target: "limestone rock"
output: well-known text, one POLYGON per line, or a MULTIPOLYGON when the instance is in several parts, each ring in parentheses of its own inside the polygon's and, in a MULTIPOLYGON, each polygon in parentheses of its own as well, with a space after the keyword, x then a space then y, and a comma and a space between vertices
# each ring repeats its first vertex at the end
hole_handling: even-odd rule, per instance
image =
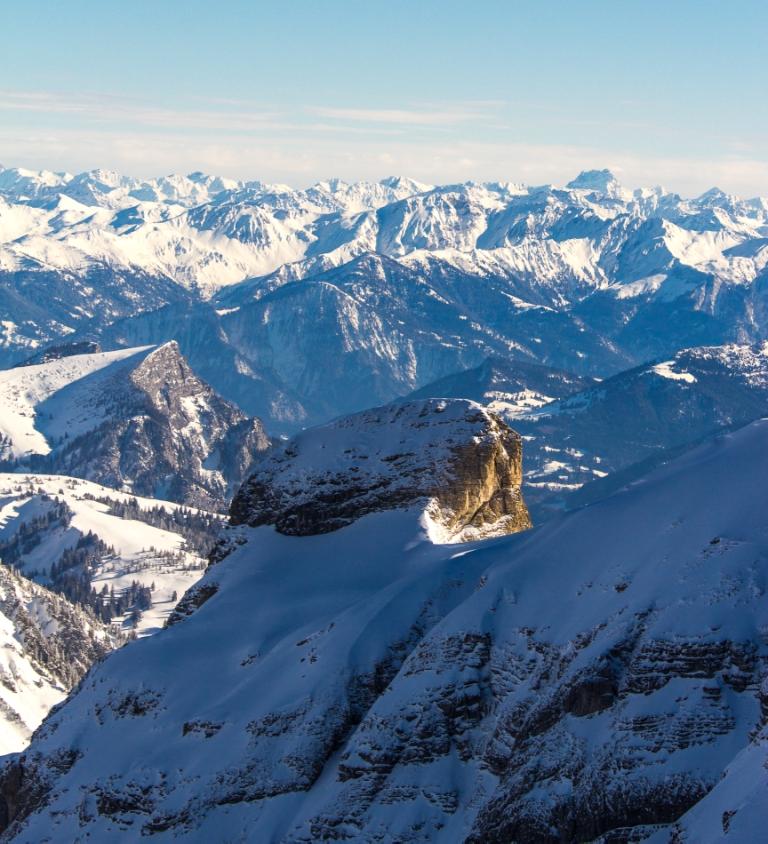
POLYGON ((255 470, 232 501, 231 516, 233 524, 274 525, 279 532, 290 535, 308 535, 331 532, 370 512, 421 506, 432 536, 443 541, 465 541, 515 532, 530 527, 530 520, 521 494, 522 454, 521 438, 495 415, 472 401, 431 399, 385 406, 343 418, 300 434, 256 464, 255 470))

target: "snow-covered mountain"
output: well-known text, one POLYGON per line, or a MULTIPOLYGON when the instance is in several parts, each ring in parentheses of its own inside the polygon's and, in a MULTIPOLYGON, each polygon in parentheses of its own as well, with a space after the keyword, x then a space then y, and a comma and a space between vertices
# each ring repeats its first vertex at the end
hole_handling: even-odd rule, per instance
POLYGON ((768 343, 755 346, 737 345, 702 347, 682 350, 668 360, 657 361, 627 371, 534 410, 497 408, 501 414, 523 434, 526 442, 526 487, 531 501, 549 506, 578 505, 605 495, 607 490, 627 483, 634 474, 646 472, 650 466, 721 430, 740 426, 768 415, 768 343))
POLYGON ((214 543, 222 517, 184 507, 171 502, 139 497, 77 478, 55 475, 0 474, 0 561, 29 578, 92 609, 94 613, 124 633, 151 634, 161 628, 182 594, 200 578, 207 564, 206 555, 214 543), (150 592, 134 596, 137 586, 150 592))
POLYGON ((559 398, 563 398, 592 386, 596 380, 564 371, 513 359, 488 358, 478 366, 465 371, 454 373, 424 386, 407 396, 406 400, 421 398, 465 398, 481 403, 495 413, 509 419, 513 419, 526 412, 549 404, 559 398))
POLYGON ((0 371, 0 456, 9 468, 77 476, 136 493, 214 509, 225 507, 232 493, 244 477, 255 454, 270 445, 261 424, 219 396, 193 373, 173 341, 160 346, 146 346, 115 351, 67 355, 59 346, 46 362, 0 371))
POLYGON ((605 171, 585 172, 564 187, 499 183, 429 186, 405 179, 349 184, 334 180, 300 190, 254 182, 240 183, 199 175, 143 181, 97 171, 77 175, 0 170, 0 356, 8 365, 30 356, 36 348, 72 337, 101 341, 103 346, 159 344, 176 338, 189 362, 225 397, 266 420, 271 430, 288 432, 392 399, 494 355, 602 377, 689 346, 768 340, 768 200, 744 200, 713 190, 691 200, 657 189, 628 191, 605 171), (210 350, 224 363, 212 365, 210 350))
POLYGON ((574 507, 602 497, 663 461, 721 430, 734 428, 768 415, 768 343, 751 346, 736 344, 685 349, 667 360, 651 362, 600 381, 512 359, 489 359, 478 367, 450 375, 413 392, 408 398, 428 397, 472 398, 502 417, 523 435, 525 492, 535 523, 565 506, 574 507))
MULTIPOLYGON (((764 505, 768 472, 768 423, 758 422, 681 457, 619 494, 524 533, 459 546, 433 544, 423 528, 424 501, 370 512, 328 534, 287 536, 268 525, 232 528, 231 552, 209 569, 170 628, 109 656, 47 721, 24 754, 8 762, 3 774, 5 840, 27 843, 44 839, 199 840, 480 842, 680 839, 681 829, 706 829, 706 840, 720 840, 732 828, 745 841, 758 840, 767 818, 758 730, 765 719, 767 546, 764 505)), ((285 469, 328 465, 325 434, 284 455, 285 469)), ((471 451, 474 443, 448 424, 444 441, 471 451)), ((355 456, 364 479, 365 454, 355 456)))
POLYGON ((26 746, 32 734, 55 704, 59 704, 92 664, 122 642, 120 636, 111 631, 90 613, 74 606, 64 598, 34 584, 5 565, 0 565, 0 754, 19 752, 26 746))

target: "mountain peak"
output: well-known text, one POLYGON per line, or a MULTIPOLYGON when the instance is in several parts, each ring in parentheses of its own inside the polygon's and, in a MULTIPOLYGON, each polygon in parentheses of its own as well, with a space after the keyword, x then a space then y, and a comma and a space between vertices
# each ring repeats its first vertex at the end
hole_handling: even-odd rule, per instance
POLYGON ((574 179, 567 183, 566 187, 570 189, 591 190, 606 194, 611 194, 620 188, 620 183, 614 174, 608 169, 604 169, 598 170, 595 169, 583 171, 574 179))
POLYGON ((419 193, 427 191, 431 189, 430 185, 421 182, 405 176, 389 176, 378 181, 382 186, 387 187, 393 190, 406 190, 415 193, 419 193))

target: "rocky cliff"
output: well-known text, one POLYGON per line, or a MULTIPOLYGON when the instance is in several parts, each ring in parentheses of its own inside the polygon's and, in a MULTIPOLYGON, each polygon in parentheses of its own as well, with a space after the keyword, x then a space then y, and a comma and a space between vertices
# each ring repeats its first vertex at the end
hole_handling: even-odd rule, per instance
MULTIPOLYGON (((168 630, 116 652, 90 673, 75 694, 45 722, 26 753, 7 762, 2 778, 4 840, 195 841, 220 840, 398 842, 626 842, 652 839, 655 844, 700 840, 760 841, 768 818, 763 748, 766 717, 768 543, 764 506, 768 473, 768 423, 761 422, 691 452, 617 495, 524 533, 460 546, 431 544, 418 522, 423 507, 377 510, 329 533, 284 536, 270 526, 233 528, 230 553, 205 573, 198 595, 168 630)), ((328 452, 328 432, 318 442, 318 458, 328 452)))
POLYGON ((233 524, 272 525, 281 533, 300 536, 334 531, 367 513, 420 506, 435 538, 447 541, 464 541, 515 532, 531 526, 521 492, 522 452, 520 437, 497 417, 474 402, 462 400, 423 400, 378 408, 349 416, 300 434, 256 464, 255 470, 232 501, 231 514, 233 524))

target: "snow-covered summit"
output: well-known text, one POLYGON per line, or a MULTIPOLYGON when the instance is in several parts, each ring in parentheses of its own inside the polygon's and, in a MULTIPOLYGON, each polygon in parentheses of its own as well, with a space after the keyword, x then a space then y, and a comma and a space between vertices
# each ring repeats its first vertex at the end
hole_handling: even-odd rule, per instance
POLYGON ((608 169, 594 170, 583 171, 574 179, 567 183, 566 188, 571 189, 594 191, 609 196, 620 196, 622 192, 621 186, 615 175, 608 169))
POLYGON ((398 257, 420 249, 454 249, 462 253, 518 245, 534 233, 541 247, 570 240, 589 239, 593 278, 600 278, 626 236, 627 222, 658 217, 679 223, 686 230, 697 231, 696 216, 711 209, 728 212, 714 224, 734 235, 734 241, 689 250, 688 263, 695 266, 719 261, 718 272, 733 277, 738 268, 723 258, 723 250, 759 234, 767 219, 763 207, 713 190, 692 201, 651 191, 627 192, 609 170, 587 170, 563 187, 530 187, 500 182, 434 186, 403 177, 348 183, 338 178, 318 182, 304 189, 231 180, 199 173, 142 180, 99 169, 74 175, 0 170, 0 194, 10 206, 2 212, 12 237, 0 238, 0 267, 17 269, 35 262, 60 269, 104 263, 170 277, 183 286, 211 295, 219 288, 321 255, 338 264, 371 249, 398 257), (68 214, 62 213, 62 197, 75 204, 68 214))
POLYGON ((104 348, 161 343, 176 338, 193 366, 224 395, 283 434, 392 399, 493 356, 511 357, 587 375, 605 376, 692 345, 768 340, 768 330, 760 316, 768 306, 768 203, 713 193, 690 199, 659 190, 624 191, 608 171, 582 173, 570 186, 525 186, 502 181, 432 186, 397 177, 367 182, 323 181, 302 189, 198 175, 143 181, 97 172, 73 176, 41 177, 34 198, 0 179, 0 358, 7 366, 30 357, 41 346, 86 338, 100 340, 104 348))

